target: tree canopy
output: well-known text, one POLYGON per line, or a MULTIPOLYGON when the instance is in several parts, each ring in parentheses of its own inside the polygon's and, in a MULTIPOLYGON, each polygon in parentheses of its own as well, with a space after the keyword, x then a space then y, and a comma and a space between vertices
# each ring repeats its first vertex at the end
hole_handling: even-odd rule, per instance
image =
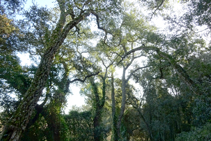
POLYGON ((28 10, 24 9, 25 0, 3 0, 0 9, 0 111, 0 129, 2 141, 18 141, 45 140, 52 141, 93 140, 97 141, 108 140, 116 141, 137 140, 149 141, 202 140, 211 140, 210 132, 211 104, 211 83, 210 34, 211 27, 210 20, 210 1, 204 0, 197 1, 141 0, 56 0, 55 6, 51 8, 43 7, 33 4, 28 10), (81 89, 80 94, 86 98, 86 105, 70 109, 69 114, 65 114, 63 110, 67 104, 69 94, 74 93, 70 84, 76 84, 81 89), (35 64, 28 66, 22 66, 21 61, 18 57, 19 53, 29 55, 35 64), (184 10, 178 11, 176 6, 180 6, 184 10), (16 19, 17 14, 22 18, 16 19))

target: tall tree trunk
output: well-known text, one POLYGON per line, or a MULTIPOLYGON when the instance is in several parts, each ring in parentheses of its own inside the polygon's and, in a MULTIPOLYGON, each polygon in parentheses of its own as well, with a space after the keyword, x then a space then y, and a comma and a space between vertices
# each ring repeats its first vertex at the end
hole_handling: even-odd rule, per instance
POLYGON ((95 113, 93 121, 94 131, 94 140, 97 141, 101 141, 102 139, 102 134, 100 125, 102 116, 101 117, 102 112, 102 108, 100 103, 101 103, 99 96, 98 89, 96 83, 94 82, 94 78, 91 78, 90 81, 92 86, 93 92, 95 96, 94 103, 95 113))
POLYGON ((49 47, 48 48, 45 52, 38 67, 38 69, 34 77, 34 79, 32 83, 26 93, 25 96, 19 105, 15 113, 10 119, 5 126, 3 130, 3 133, 1 139, 2 140, 18 141, 22 133, 25 130, 37 103, 41 95, 45 85, 52 65, 53 59, 56 53, 58 52, 59 48, 64 41, 69 31, 81 21, 86 17, 90 14, 89 13, 85 13, 87 14, 81 15, 70 22, 64 27, 65 21, 65 17, 60 17, 59 23, 57 25, 56 29, 53 31, 49 47))
POLYGON ((137 107, 137 110, 139 114, 144 122, 147 128, 149 136, 151 141, 153 141, 153 138, 151 128, 147 121, 146 120, 143 114, 142 113, 141 108, 137 107))
POLYGON ((125 77, 126 69, 127 68, 123 67, 122 82, 122 86, 121 87, 122 91, 122 95, 121 108, 117 123, 117 129, 118 137, 121 138, 121 121, 124 114, 125 109, 126 97, 126 82, 127 84, 125 77))
POLYGON ((112 89, 111 93, 112 103, 112 124, 113 122, 112 129, 113 127, 112 133, 113 141, 118 141, 118 137, 117 126, 117 120, 116 113, 115 96, 114 81, 113 73, 112 71, 111 85, 112 89))
POLYGON ((103 84, 102 88, 102 92, 103 96, 100 100, 98 90, 96 83, 94 82, 94 78, 90 78, 90 81, 92 86, 93 92, 95 96, 94 106, 95 110, 95 114, 93 123, 94 127, 94 140, 97 141, 101 141, 103 140, 103 136, 101 127, 100 123, 101 125, 102 114, 102 110, 104 106, 105 102, 106 86, 107 71, 107 67, 106 70, 104 77, 102 77, 103 84))
POLYGON ((101 110, 98 108, 97 107, 95 111, 96 113, 95 114, 93 124, 94 122, 94 140, 97 141, 102 141, 102 133, 100 125, 101 121, 101 110))
POLYGON ((56 107, 52 105, 54 103, 51 103, 50 108, 50 110, 49 110, 49 106, 47 107, 46 108, 44 112, 42 112, 42 115, 45 119, 47 123, 48 127, 52 133, 51 139, 49 140, 56 141, 62 141, 61 138, 61 127, 62 129, 60 119, 60 113, 59 115, 55 108, 56 107))

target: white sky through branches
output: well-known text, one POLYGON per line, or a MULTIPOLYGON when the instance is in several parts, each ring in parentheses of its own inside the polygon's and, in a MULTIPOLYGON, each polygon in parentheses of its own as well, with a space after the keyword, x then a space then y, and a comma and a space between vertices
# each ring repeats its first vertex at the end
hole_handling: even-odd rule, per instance
MULTIPOLYGON (((71 108, 71 107, 75 105, 75 106, 79 107, 83 105, 85 105, 85 97, 80 95, 80 87, 78 85, 74 84, 70 84, 70 90, 72 94, 68 95, 67 98, 67 105, 65 109, 64 110, 67 115, 68 113, 71 108)), ((25 9, 29 9, 33 4, 33 3, 39 6, 39 7, 42 6, 49 8, 51 8, 55 6, 56 2, 52 0, 28 0, 26 4, 25 5, 25 9)), ((31 58, 30 60, 29 54, 21 54, 19 53, 18 55, 21 61, 21 65, 24 66, 30 66, 32 63, 31 58)), ((160 30, 161 33, 163 29, 164 31, 165 24, 162 20, 161 16, 159 19, 159 17, 157 18, 152 18, 152 20, 148 22, 154 23, 160 30)), ((119 71, 115 73, 119 75, 118 77, 121 78, 122 70, 123 69, 116 69, 119 71)), ((181 6, 180 8, 179 6, 177 10, 181 10, 181 6)), ((133 81, 132 83, 134 84, 133 81)))

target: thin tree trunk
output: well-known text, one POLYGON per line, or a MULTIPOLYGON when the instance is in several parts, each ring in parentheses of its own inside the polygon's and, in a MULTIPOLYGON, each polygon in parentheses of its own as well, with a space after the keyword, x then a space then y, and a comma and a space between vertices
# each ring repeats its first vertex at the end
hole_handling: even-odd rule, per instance
POLYGON ((153 138, 151 129, 149 125, 146 120, 141 111, 141 109, 137 108, 139 109, 137 109, 139 113, 145 124, 147 128, 149 136, 151 141, 153 141, 153 138))
POLYGON ((53 59, 56 53, 58 52, 59 48, 64 41, 69 31, 81 21, 90 14, 88 13, 84 14, 70 22, 63 28, 64 22, 65 21, 64 17, 61 17, 59 22, 61 21, 62 22, 57 24, 57 26, 52 35, 49 48, 47 49, 42 57, 41 61, 39 65, 33 81, 26 93, 25 96, 18 107, 15 113, 7 123, 3 129, 3 133, 1 139, 2 140, 18 141, 22 133, 24 132, 33 112, 38 101, 41 95, 45 85, 52 65, 53 59))
POLYGON ((121 138, 121 121, 124 114, 125 109, 126 97, 126 83, 125 74, 126 70, 124 66, 123 68, 122 81, 122 88, 121 86, 122 91, 122 95, 121 108, 117 123, 117 127, 118 137, 121 138))
POLYGON ((95 95, 94 103, 95 113, 93 121, 94 131, 94 140, 97 141, 101 141, 102 139, 102 135, 100 126, 102 115, 101 117, 102 112, 102 108, 100 103, 101 103, 99 96, 97 85, 95 83, 93 78, 90 79, 94 95, 95 95))
POLYGON ((48 127, 52 133, 52 136, 53 140, 51 141, 62 141, 61 136, 62 136, 61 133, 62 133, 61 130, 62 126, 61 128, 61 122, 60 115, 61 117, 60 112, 59 114, 56 110, 57 107, 53 105, 55 103, 52 103, 52 105, 49 105, 42 114, 45 119, 47 123, 48 127), (49 109, 49 106, 51 106, 53 107, 50 107, 50 111, 49 109))
POLYGON ((112 133, 113 141, 118 141, 118 137, 117 126, 117 120, 116 113, 115 96, 114 82, 113 71, 112 74, 111 83, 112 89, 111 93, 112 103, 112 118, 113 128, 112 133))
MULTIPOLYGON (((146 126, 148 131, 149 136, 151 141, 153 141, 152 131, 150 125, 151 120, 149 120, 149 123, 147 122, 143 114, 142 113, 141 109, 135 101, 134 103, 132 103, 133 108, 137 110, 139 114, 146 126)), ((129 98, 132 99, 137 99, 135 100, 140 101, 134 96, 129 94, 129 98)), ((151 112, 148 113, 151 114, 151 112)), ((151 118, 151 115, 150 116, 151 118)))

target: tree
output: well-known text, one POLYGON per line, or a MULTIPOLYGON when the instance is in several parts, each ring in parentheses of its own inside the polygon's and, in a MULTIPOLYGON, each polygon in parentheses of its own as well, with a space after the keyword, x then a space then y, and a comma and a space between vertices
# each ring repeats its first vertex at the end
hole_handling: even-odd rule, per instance
POLYGON ((106 43, 108 47, 115 46, 113 47, 118 46, 111 53, 117 55, 116 64, 118 67, 122 67, 123 71, 122 70, 121 88, 122 96, 121 109, 118 118, 117 123, 117 127, 118 139, 123 138, 121 134, 121 125, 124 114, 126 102, 126 97, 127 93, 128 83, 131 77, 138 71, 147 67, 149 66, 140 67, 139 65, 135 64, 133 69, 131 69, 127 77, 126 78, 127 72, 132 65, 134 61, 144 55, 136 54, 134 52, 130 54, 130 52, 128 55, 128 50, 132 49, 134 48, 134 44, 139 40, 141 41, 145 39, 144 35, 143 36, 137 33, 144 32, 142 33, 147 35, 147 31, 143 31, 145 29, 148 28, 150 32, 150 26, 144 23, 144 19, 140 18, 141 19, 136 19, 135 17, 135 13, 131 12, 130 16, 126 11, 123 15, 123 19, 120 26, 116 29, 116 31, 113 35, 112 39, 107 41, 106 43), (141 25, 139 26, 137 28, 137 25, 141 25))
MULTIPOLYGON (((200 132, 200 139, 204 139, 208 132, 211 107, 210 102, 210 84, 211 80, 210 71, 210 50, 206 33, 202 35, 197 31, 198 26, 205 25, 206 31, 210 31, 209 14, 210 10, 208 1, 190 1, 186 7, 190 9, 184 13, 182 17, 174 18, 165 12, 171 9, 170 1, 166 0, 148 1, 135 1, 141 3, 149 10, 144 12, 128 1, 123 1, 83 0, 78 1, 70 0, 57 0, 57 6, 51 10, 34 6, 28 11, 24 12, 25 20, 16 22, 7 14, 15 8, 8 9, 12 4, 5 5, 1 11, 0 55, 0 85, 1 97, 4 110, 1 115, 1 124, 5 125, 1 140, 28 140, 32 138, 36 140, 102 140, 111 136, 113 140, 162 140, 191 139, 190 135, 195 136, 196 132, 200 132), (81 92, 87 96, 87 104, 91 107, 87 112, 72 111, 67 115, 62 115, 62 110, 69 92, 69 85, 75 82, 81 82, 82 88, 81 92), (16 55, 16 51, 25 51, 41 59, 38 67, 21 67, 16 55), (151 26, 151 20, 156 16, 161 16, 168 21, 168 30, 161 32, 155 26, 151 26), (17 99, 12 99, 9 94, 17 95, 17 99), (97 30, 89 25, 96 23, 97 30), (144 89, 135 89, 138 84, 144 89), (137 98, 137 93, 143 96, 137 98), (122 69, 121 73, 117 72, 122 69)), ((18 3, 12 6, 19 6, 23 1, 17 1, 18 3)))
MULTIPOLYGON (((95 3, 89 1, 85 1, 78 3, 73 2, 71 3, 66 4, 66 2, 61 0, 57 0, 61 12, 60 17, 57 24, 50 37, 49 38, 49 42, 47 42, 46 50, 44 52, 41 58, 41 60, 38 68, 34 77, 33 81, 31 85, 27 91, 23 99, 23 100, 18 107, 15 114, 12 117, 5 126, 4 129, 2 139, 7 140, 19 140, 20 137, 23 131, 25 130, 31 116, 35 107, 35 106, 41 95, 50 71, 50 69, 52 65, 53 59, 55 55, 58 51, 61 45, 64 41, 66 37, 70 30, 74 28, 77 24, 83 20, 92 13, 97 14, 95 13, 100 14, 100 11, 104 12, 103 9, 111 10, 113 4, 115 4, 114 2, 110 2, 106 4, 102 1, 95 3), (66 19, 68 15, 72 17, 70 21, 66 23, 66 19), (99 7, 96 6, 98 5, 99 7)), ((99 26, 99 22, 98 20, 98 24, 99 26)))

